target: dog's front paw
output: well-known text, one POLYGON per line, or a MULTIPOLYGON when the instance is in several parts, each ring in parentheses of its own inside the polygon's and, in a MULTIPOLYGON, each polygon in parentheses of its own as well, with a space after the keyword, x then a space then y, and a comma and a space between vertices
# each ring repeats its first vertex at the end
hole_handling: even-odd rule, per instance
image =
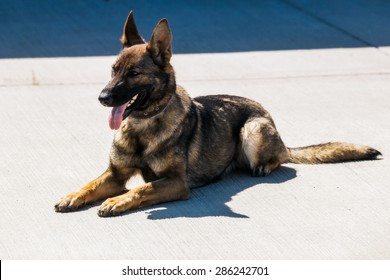
POLYGON ((129 195, 122 195, 120 196, 119 196, 107 199, 100 207, 98 211, 98 215, 101 217, 106 217, 115 216, 132 208, 133 204, 133 198, 129 195))
POLYGON ((73 211, 86 204, 85 201, 85 197, 79 192, 74 192, 61 199, 60 200, 54 207, 55 211, 58 212, 66 212, 73 211))

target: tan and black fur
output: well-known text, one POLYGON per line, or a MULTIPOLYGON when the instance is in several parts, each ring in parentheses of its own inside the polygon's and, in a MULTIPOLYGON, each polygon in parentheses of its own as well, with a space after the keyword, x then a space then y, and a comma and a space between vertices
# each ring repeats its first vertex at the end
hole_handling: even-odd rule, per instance
POLYGON ((371 147, 344 143, 328 143, 299 148, 289 148, 285 146, 278 133, 270 114, 257 102, 241 97, 225 95, 204 96, 192 99, 181 86, 176 85, 174 71, 170 63, 172 52, 172 35, 167 21, 163 19, 159 22, 153 32, 149 43, 145 43, 137 30, 131 11, 126 22, 121 40, 123 48, 112 69, 112 78, 100 95, 99 100, 105 106, 114 107, 127 103, 132 97, 137 96, 136 104, 124 113, 123 120, 113 142, 110 158, 110 164, 104 173, 81 189, 61 199, 56 205, 55 210, 59 212, 71 211, 96 201, 106 199, 98 211, 99 216, 111 216, 130 210, 174 200, 189 199, 192 188, 206 185, 218 179, 225 173, 233 168, 248 170, 252 176, 265 176, 284 163, 330 163, 347 161, 376 159, 381 153, 371 147), (136 174, 141 174, 146 183, 134 189, 126 190, 125 183, 136 174))

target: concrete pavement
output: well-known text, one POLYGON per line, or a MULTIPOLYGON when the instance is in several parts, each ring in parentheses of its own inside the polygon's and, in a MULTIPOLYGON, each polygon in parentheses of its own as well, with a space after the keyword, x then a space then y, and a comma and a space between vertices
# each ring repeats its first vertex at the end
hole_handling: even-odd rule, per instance
MULTIPOLYGON (((290 17, 304 32, 295 38, 275 35, 269 29, 260 43, 269 41, 269 49, 258 47, 256 37, 251 38, 250 49, 237 49, 216 20, 206 13, 203 23, 222 33, 224 40, 211 40, 212 48, 206 49, 202 40, 196 42, 192 55, 184 51, 191 43, 180 26, 173 43, 183 50, 173 58, 178 80, 192 96, 225 93, 245 96, 259 101, 270 111, 287 146, 301 146, 327 141, 346 141, 374 146, 384 154, 384 160, 328 165, 287 165, 265 178, 253 178, 241 173, 235 173, 212 185, 194 190, 191 200, 168 203, 133 212, 114 218, 99 218, 96 213, 99 203, 75 213, 54 213, 53 206, 60 197, 78 189, 105 170, 113 134, 109 129, 107 121, 108 111, 97 102, 97 95, 108 79, 118 36, 110 43, 105 57, 103 50, 106 43, 96 37, 69 39, 75 47, 57 49, 49 43, 47 49, 38 48, 30 33, 8 35, 10 42, 16 42, 24 36, 33 44, 19 55, 8 45, 6 54, 2 43, 0 66, 0 92, 2 108, 0 112, 0 187, 0 259, 390 259, 390 162, 390 48, 384 37, 376 36, 383 28, 380 8, 359 0, 352 10, 354 15, 369 14, 364 20, 372 20, 370 36, 352 24, 336 19, 349 1, 341 1, 321 9, 309 1, 265 1, 260 4, 248 2, 248 8, 232 4, 221 7, 221 18, 234 12, 237 18, 243 18, 251 11, 262 11, 269 21, 282 10, 284 14, 282 22, 290 17), (323 44, 319 41, 314 49, 290 42, 308 42, 317 27, 323 32, 323 44), (84 45, 85 40, 92 40, 96 47, 78 52, 78 43, 84 45), (284 39, 290 47, 280 48, 284 39), (226 42, 231 48, 217 45, 226 42)), ((85 12, 87 6, 99 11, 117 11, 105 2, 94 4, 84 1, 77 3, 74 10, 63 4, 64 10, 85 12)), ((140 15, 153 11, 153 18, 144 21, 149 28, 159 17, 157 2, 150 1, 144 6, 135 1, 140 15)), ((179 5, 178 11, 211 11, 217 0, 208 8, 201 5, 179 5)), ((7 10, 1 9, 2 16, 17 6, 19 13, 27 13, 20 2, 11 0, 7 10)), ((94 18, 79 16, 80 32, 94 18)), ((75 14, 64 12, 63 19, 66 24, 75 14)), ((11 30, 19 30, 18 23, 7 22, 11 30)), ((248 18, 250 29, 256 29, 256 22, 248 18)), ((41 11, 49 11, 49 4, 42 2, 41 11)), ((173 14, 173 22, 187 21, 173 14)), ((1 36, 5 36, 4 25, 0 25, 1 36)), ((142 32, 148 39, 151 28, 142 32)), ((41 19, 52 20, 47 12, 41 19)), ((386 10, 386 1, 377 1, 386 10)), ((201 38, 201 30, 196 30, 196 38, 201 38)), ((138 182, 129 183, 128 188, 136 186, 138 182)), ((64 32, 70 36, 71 32, 65 28, 64 32)), ((279 27, 267 26, 274 31, 279 27)), ((59 25, 54 21, 52 29, 59 25)), ((175 24, 171 24, 175 36, 175 24)))

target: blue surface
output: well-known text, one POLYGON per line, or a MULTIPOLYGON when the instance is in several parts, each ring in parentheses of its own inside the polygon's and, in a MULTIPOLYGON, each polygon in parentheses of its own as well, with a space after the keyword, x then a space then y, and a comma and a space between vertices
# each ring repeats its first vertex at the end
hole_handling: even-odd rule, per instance
POLYGON ((254 1, 213 0, 177 1, 125 1, 121 0, 109 1, 86 0, 82 1, 58 1, 38 0, 34 1, 10 0, 0 0, 0 58, 115 55, 120 49, 119 39, 123 25, 129 10, 133 9, 140 33, 148 40, 152 30, 159 19, 165 17, 169 20, 174 36, 174 53, 226 52, 261 50, 277 50, 379 46, 390 46, 390 2, 385 0, 363 1, 344 0, 320 1, 297 0, 293 1, 274 0, 254 1))

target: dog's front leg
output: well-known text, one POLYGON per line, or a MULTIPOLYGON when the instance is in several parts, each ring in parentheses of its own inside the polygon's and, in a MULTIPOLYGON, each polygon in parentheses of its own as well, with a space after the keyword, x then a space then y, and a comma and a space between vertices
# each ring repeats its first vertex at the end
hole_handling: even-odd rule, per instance
POLYGON ((83 206, 99 200, 118 195, 125 191, 125 187, 126 181, 136 172, 132 170, 127 171, 126 174, 115 172, 110 167, 100 176, 96 179, 90 182, 84 187, 78 191, 70 194, 62 198, 55 206, 55 212, 64 212, 73 211, 83 206))
POLYGON ((165 202, 177 200, 188 199, 191 194, 190 190, 184 180, 178 179, 165 178, 156 181, 150 182, 128 191, 124 194, 108 199, 103 203, 98 211, 98 216, 104 217, 117 215, 126 211, 154 205, 165 202))

